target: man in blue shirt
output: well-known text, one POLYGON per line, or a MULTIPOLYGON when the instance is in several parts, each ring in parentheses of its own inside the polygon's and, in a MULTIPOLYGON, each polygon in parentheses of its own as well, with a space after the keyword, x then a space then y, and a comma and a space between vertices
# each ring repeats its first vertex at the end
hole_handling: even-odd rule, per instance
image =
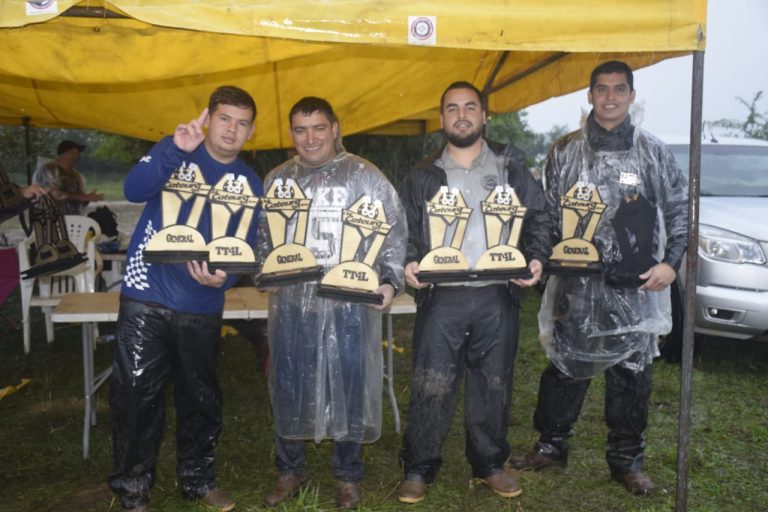
MULTIPOLYGON (((125 197, 131 201, 146 203, 128 248, 117 329, 110 403, 113 413, 113 447, 114 467, 108 481, 126 511, 148 512, 149 493, 155 479, 155 464, 162 434, 164 415, 164 384, 171 378, 174 382, 177 417, 177 475, 182 495, 225 512, 235 508, 235 502, 213 483, 214 448, 221 430, 222 400, 216 373, 216 365, 225 290, 233 285, 237 276, 229 276, 220 269, 210 272, 206 262, 190 261, 185 264, 160 264, 143 261, 146 244, 163 226, 162 190, 170 178, 188 177, 200 172, 206 184, 214 185, 226 177, 235 182, 247 181, 254 195, 263 196, 263 187, 257 175, 237 156, 255 130, 256 105, 248 93, 236 87, 224 86, 213 92, 208 106, 197 119, 177 127, 173 136, 162 139, 130 172, 125 181, 125 197)), ((205 204, 200 213, 189 200, 180 205, 176 221, 180 224, 196 217, 195 228, 208 244, 212 237, 211 205, 205 204)), ((230 219, 227 235, 233 235, 243 210, 230 219)), ((254 243, 258 223, 252 222, 246 237, 248 244, 254 243)))

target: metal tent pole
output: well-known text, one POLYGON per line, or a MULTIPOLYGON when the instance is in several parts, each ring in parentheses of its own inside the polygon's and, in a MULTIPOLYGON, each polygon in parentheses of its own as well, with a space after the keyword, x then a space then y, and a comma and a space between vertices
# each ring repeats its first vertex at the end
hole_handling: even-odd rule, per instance
POLYGON ((704 51, 695 51, 693 55, 691 110, 689 191, 689 203, 688 208, 689 220, 685 284, 686 288, 681 372, 678 447, 677 482, 675 508, 677 512, 687 511, 688 486, 688 473, 691 415, 691 393, 693 362, 695 302, 697 267, 700 183, 703 81, 704 51))
POLYGON ((26 184, 28 185, 32 183, 32 171, 33 173, 31 158, 30 124, 30 117, 23 117, 24 134, 25 148, 25 152, 26 174, 27 180, 26 184))

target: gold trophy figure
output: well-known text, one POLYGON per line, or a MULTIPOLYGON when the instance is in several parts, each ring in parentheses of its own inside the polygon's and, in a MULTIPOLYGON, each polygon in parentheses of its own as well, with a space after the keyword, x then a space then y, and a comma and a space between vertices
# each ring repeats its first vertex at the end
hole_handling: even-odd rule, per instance
POLYGON ((164 187, 161 194, 163 227, 149 241, 144 251, 144 261, 148 263, 182 263, 193 260, 204 261, 208 259, 208 251, 204 237, 197 229, 206 200, 211 187, 207 185, 200 169, 195 163, 184 164, 174 172, 164 187), (191 200, 192 206, 185 224, 177 224, 181 206, 191 200))
POLYGON ((263 213, 266 217, 268 225, 268 234, 272 249, 263 264, 261 272, 255 280, 261 286, 271 286, 318 279, 322 274, 322 267, 318 265, 315 257, 309 249, 305 246, 311 201, 306 196, 298 184, 292 179, 277 178, 272 183, 261 201, 263 213), (292 242, 288 242, 289 230, 293 226, 293 235, 292 242))
POLYGON ((386 213, 380 200, 375 200, 364 194, 347 209, 342 210, 342 219, 343 227, 341 245, 341 262, 330 270, 323 278, 318 289, 319 296, 351 301, 378 304, 383 304, 383 296, 376 291, 380 285, 378 273, 372 268, 380 252, 385 238, 391 229, 391 225, 387 223, 386 213), (361 248, 368 244, 370 245, 360 261, 355 260, 361 248))
POLYGON ((461 251, 467 225, 472 209, 467 207, 465 200, 458 189, 454 188, 449 190, 447 186, 441 186, 439 190, 431 200, 426 203, 426 210, 429 222, 430 250, 420 261, 418 279, 423 282, 441 282, 466 280, 473 275, 474 271, 469 271, 469 264, 466 257, 461 251), (449 246, 445 246, 448 227, 455 223, 455 230, 449 246))
POLYGON ((211 205, 211 215, 212 241, 207 245, 208 253, 208 265, 210 273, 219 268, 228 273, 253 273, 257 271, 256 259, 252 248, 246 239, 257 206, 260 198, 254 196, 247 178, 241 175, 236 176, 232 173, 226 173, 209 192, 209 201, 211 205), (243 210, 234 236, 225 236, 232 216, 243 210))
POLYGON ((592 241, 601 216, 606 207, 596 187, 583 181, 579 181, 560 197, 561 211, 561 227, 563 240, 554 247, 551 258, 546 270, 550 273, 559 274, 587 274, 600 272, 600 256, 592 241))
POLYGON ((497 186, 481 204, 481 209, 484 219, 487 249, 479 258, 476 267, 479 279, 495 279, 528 278, 532 277, 524 256, 516 246, 519 240, 524 219, 527 208, 521 205, 520 201, 513 188, 506 184, 497 186), (509 224, 509 232, 506 242, 502 243, 503 228, 509 224))

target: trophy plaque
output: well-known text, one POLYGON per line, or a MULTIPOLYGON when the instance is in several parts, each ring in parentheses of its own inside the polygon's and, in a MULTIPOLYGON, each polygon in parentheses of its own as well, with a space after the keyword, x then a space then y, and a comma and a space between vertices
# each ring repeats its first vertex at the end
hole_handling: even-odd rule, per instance
POLYGON ((262 214, 267 216, 268 234, 272 249, 264 261, 261 272, 256 278, 257 285, 262 287, 286 284, 294 282, 316 280, 322 275, 322 267, 318 265, 315 257, 305 245, 309 220, 309 211, 311 203, 295 180, 277 178, 272 183, 261 201, 262 207, 262 214), (288 242, 290 227, 294 228, 292 242, 288 242))
POLYGON ((391 225, 387 223, 386 215, 381 201, 373 199, 369 196, 363 195, 347 209, 342 210, 342 220, 343 228, 341 244, 341 262, 330 270, 323 278, 318 289, 319 296, 364 303, 383 304, 383 295, 375 291, 379 288, 379 277, 373 266, 381 250, 385 238, 391 229, 391 225), (368 248, 361 261, 356 261, 357 255, 366 244, 368 248))
POLYGON ((589 274, 601 272, 600 257, 598 252, 592 241, 601 216, 606 207, 596 187, 583 181, 579 181, 560 197, 561 211, 561 229, 563 240, 554 247, 550 261, 547 266, 547 272, 553 274, 589 274))
POLYGON ((521 203, 513 188, 506 184, 502 186, 497 186, 481 204, 481 209, 484 219, 486 239, 488 249, 480 256, 476 265, 477 278, 482 280, 519 278, 530 279, 532 275, 528 267, 524 256, 516 246, 520 236, 525 214, 527 210, 521 203), (509 224, 509 232, 506 242, 502 243, 503 229, 509 224))
POLYGON ((469 280, 476 272, 469 269, 469 264, 466 257, 460 250, 463 242, 468 221, 472 209, 468 208, 462 194, 455 188, 449 190, 447 186, 442 186, 432 199, 426 203, 426 211, 429 223, 430 251, 420 260, 418 277, 419 281, 432 283, 469 280), (455 230, 449 246, 445 245, 448 227, 455 223, 455 230))
POLYGON ((204 238, 197 228, 210 188, 206 183, 201 171, 195 163, 184 164, 173 173, 161 192, 163 228, 150 239, 144 251, 144 261, 148 263, 182 263, 193 260, 204 261, 208 259, 209 251, 204 238), (186 224, 177 224, 181 205, 192 200, 192 206, 186 224))
POLYGON ((255 273, 257 269, 255 254, 251 246, 246 240, 247 235, 251 225, 259 198, 254 196, 251 188, 246 177, 229 173, 224 175, 216 185, 210 190, 208 198, 211 205, 211 217, 212 241, 207 245, 208 253, 208 265, 210 273, 220 269, 230 274, 255 273), (243 210, 234 236, 226 236, 232 216, 243 210))
POLYGON ((25 279, 34 278, 53 274, 67 270, 87 261, 87 255, 78 252, 75 246, 69 239, 65 217, 58 206, 57 202, 49 195, 43 195, 33 205, 29 212, 30 221, 32 225, 29 229, 22 216, 22 222, 26 233, 34 230, 37 249, 31 258, 31 267, 21 273, 21 277, 25 279))

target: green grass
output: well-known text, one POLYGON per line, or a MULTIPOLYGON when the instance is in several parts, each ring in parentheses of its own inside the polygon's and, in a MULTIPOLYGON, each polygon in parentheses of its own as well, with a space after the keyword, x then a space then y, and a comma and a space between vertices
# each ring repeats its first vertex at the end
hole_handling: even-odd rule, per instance
MULTIPOLYGON (((18 383, 21 377, 31 377, 32 384, 0 401, 0 512, 49 511, 84 512, 119 511, 104 483, 111 468, 111 446, 106 388, 98 400, 98 424, 91 432, 91 459, 81 460, 82 416, 82 374, 79 326, 73 325, 58 327, 54 344, 46 345, 40 317, 36 317, 31 355, 22 355, 21 334, 0 321, 0 387, 18 383)), ((604 453, 606 430, 603 420, 603 381, 597 377, 592 385, 579 420, 568 469, 522 475, 523 496, 504 501, 485 488, 470 489, 470 470, 465 460, 461 411, 457 411, 444 450, 444 467, 423 504, 403 506, 393 497, 401 475, 398 463, 400 436, 394 430, 391 410, 385 398, 382 439, 366 448, 363 510, 564 512, 571 511, 671 511, 675 502, 680 367, 659 361, 654 366, 654 392, 652 398, 646 467, 660 491, 652 497, 633 497, 609 479, 604 453)), ((767 511, 768 501, 768 343, 707 340, 697 345, 694 366, 688 510, 694 511, 767 511)), ((245 338, 234 336, 224 339, 218 368, 225 399, 225 424, 217 454, 218 482, 236 497, 239 511, 263 510, 261 503, 277 476, 273 464, 271 417, 267 388, 259 351, 245 338)), ((508 440, 516 453, 529 449, 536 437, 531 418, 535 404, 539 375, 547 362, 536 340, 537 295, 529 292, 523 304, 521 340, 516 367, 516 381, 508 440)), ((302 495, 277 510, 294 511, 333 510, 335 488, 330 469, 331 444, 308 444, 308 472, 312 483, 302 495)), ((175 451, 173 408, 169 404, 166 427, 151 504, 152 511, 204 511, 203 507, 180 499, 174 477, 175 451)), ((396 317, 397 344, 406 350, 395 354, 396 394, 403 417, 408 405, 412 316, 396 317)), ((111 346, 99 346, 96 355, 97 368, 109 364, 111 346)), ((16 294, 1 309, 6 316, 20 318, 16 294)))

